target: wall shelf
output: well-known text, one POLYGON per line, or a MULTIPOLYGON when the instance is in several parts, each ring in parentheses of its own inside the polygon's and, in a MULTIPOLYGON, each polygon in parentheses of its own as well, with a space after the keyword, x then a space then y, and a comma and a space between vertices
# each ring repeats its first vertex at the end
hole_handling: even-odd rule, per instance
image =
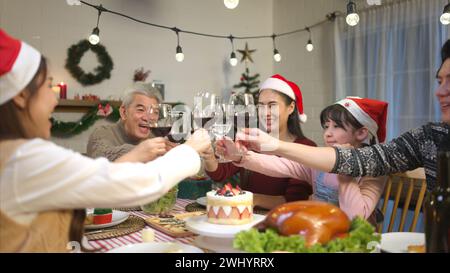
MULTIPOLYGON (((61 99, 60 98, 57 107, 56 105, 55 112, 60 112, 81 113, 87 113, 92 107, 97 106, 100 102, 100 100, 91 101, 85 100, 62 99, 61 99)), ((108 101, 111 105, 112 106, 116 107, 120 107, 120 106, 122 102, 120 101, 108 101)), ((170 104, 173 106, 181 103, 167 102, 163 103, 170 104)))
MULTIPOLYGON (((62 99, 60 99, 55 109, 55 112, 68 112, 85 113, 93 107, 96 106, 100 103, 100 100, 91 101, 85 100, 62 99)), ((108 101, 111 105, 116 107, 120 107, 121 103, 121 101, 108 101)))

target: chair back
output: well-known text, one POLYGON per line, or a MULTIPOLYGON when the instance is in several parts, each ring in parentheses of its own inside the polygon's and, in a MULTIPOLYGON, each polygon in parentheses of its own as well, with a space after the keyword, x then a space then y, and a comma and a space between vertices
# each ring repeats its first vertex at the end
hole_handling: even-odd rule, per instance
MULTIPOLYGON (((386 216, 387 205, 389 200, 393 200, 394 204, 392 209, 387 232, 394 232, 394 225, 396 219, 398 208, 402 208, 402 214, 400 218, 400 224, 398 230, 395 231, 401 232, 405 230, 405 224, 407 213, 411 207, 414 211, 413 221, 407 230, 411 232, 415 230, 422 207, 423 202, 426 191, 426 181, 424 168, 419 168, 414 170, 390 175, 385 187, 383 198, 383 202, 381 210, 384 216, 386 216)), ((378 224, 378 232, 381 233, 383 227, 383 223, 378 224)))

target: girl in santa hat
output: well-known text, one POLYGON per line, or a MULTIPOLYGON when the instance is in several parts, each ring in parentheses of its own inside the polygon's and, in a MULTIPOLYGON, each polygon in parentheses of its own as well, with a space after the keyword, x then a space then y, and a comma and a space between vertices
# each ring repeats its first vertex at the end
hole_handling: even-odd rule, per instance
MULTIPOLYGON (((57 103, 47 72, 46 60, 38 51, 25 43, 9 36, 0 28, 0 198, 0 252, 64 252, 69 241, 81 242, 86 207, 121 207, 136 206, 154 201, 166 193, 181 180, 198 172, 200 165, 200 158, 198 153, 210 147, 209 137, 203 132, 197 131, 192 139, 173 149, 163 156, 149 163, 111 163, 106 158, 92 159, 58 146, 49 141, 51 125, 49 119, 57 103), (177 170, 172 169, 176 164, 177 170)), ((144 143, 136 147, 129 158, 139 158, 146 154, 146 147, 144 143)))
MULTIPOLYGON (((263 82, 260 88, 258 103, 258 112, 260 123, 266 132, 277 132, 280 140, 294 143, 298 143, 313 146, 317 146, 314 142, 305 137, 301 129, 300 123, 306 122, 306 116, 303 111, 303 104, 302 95, 299 87, 294 83, 287 80, 283 77, 279 75, 274 75, 263 82)), ((231 163, 218 163, 215 157, 212 148, 208 153, 204 154, 205 169, 210 178, 216 181, 224 181, 237 173, 240 173, 240 184, 243 189, 248 190, 254 193, 254 205, 264 208, 270 209, 280 204, 291 201, 304 200, 308 198, 312 191, 311 185, 304 181, 292 178, 277 178, 236 166, 231 163)), ((231 156, 232 160, 239 161, 242 156, 237 153, 231 156)))
MULTIPOLYGON (((357 216, 369 219, 371 223, 376 224, 374 211, 381 195, 387 178, 384 176, 375 178, 369 177, 350 179, 335 174, 331 174, 307 167, 299 163, 275 156, 248 152, 240 163, 235 163, 236 165, 276 177, 289 177, 304 180, 311 184, 313 188, 312 199, 332 203, 340 207, 351 219, 357 216)), ((321 113, 320 117, 323 130, 323 138, 327 147, 344 144, 348 144, 354 147, 361 147, 368 144, 374 144, 380 141, 384 141, 387 110, 387 103, 382 101, 349 97, 325 108, 321 113)), ((228 154, 233 151, 226 150, 228 154)))

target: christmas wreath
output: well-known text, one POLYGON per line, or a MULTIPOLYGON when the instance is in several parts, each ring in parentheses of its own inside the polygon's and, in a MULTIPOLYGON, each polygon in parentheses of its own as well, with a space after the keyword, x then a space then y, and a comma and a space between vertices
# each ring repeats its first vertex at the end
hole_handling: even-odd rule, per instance
POLYGON ((105 47, 99 44, 95 45, 91 45, 88 40, 81 40, 78 44, 72 45, 68 50, 68 56, 65 67, 76 80, 84 86, 92 85, 101 82, 106 79, 110 78, 113 67, 113 62, 110 56, 107 52, 105 47), (79 66, 81 59, 84 55, 89 49, 95 53, 100 64, 94 70, 95 74, 91 73, 87 73, 79 66))

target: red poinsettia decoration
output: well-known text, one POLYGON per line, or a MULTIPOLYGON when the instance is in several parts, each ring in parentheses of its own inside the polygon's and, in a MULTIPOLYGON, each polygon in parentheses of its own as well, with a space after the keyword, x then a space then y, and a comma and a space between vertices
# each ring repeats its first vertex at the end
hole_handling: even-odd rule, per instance
POLYGON ((97 115, 100 116, 106 117, 110 115, 113 111, 113 110, 109 103, 108 103, 104 106, 101 104, 98 105, 98 108, 97 115))

